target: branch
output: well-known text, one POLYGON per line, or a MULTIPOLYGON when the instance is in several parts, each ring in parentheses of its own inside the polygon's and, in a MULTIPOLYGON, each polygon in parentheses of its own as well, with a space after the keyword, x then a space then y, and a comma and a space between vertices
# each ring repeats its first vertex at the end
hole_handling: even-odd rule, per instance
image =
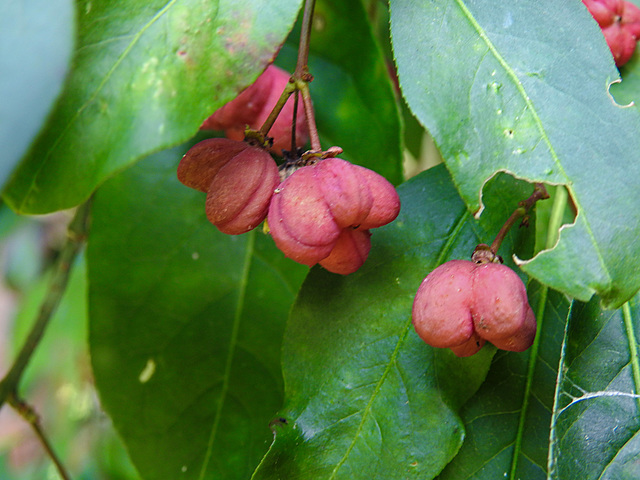
POLYGON ((16 359, 8 372, 0 383, 0 409, 11 396, 17 398, 16 392, 23 373, 42 337, 46 328, 64 293, 68 280, 72 263, 84 242, 86 236, 90 205, 90 200, 77 209, 75 216, 70 223, 68 229, 68 238, 61 252, 46 295, 41 305, 38 316, 16 359))
POLYGON ((54 463, 62 480, 71 480, 71 478, 60 460, 54 451, 42 428, 39 417, 32 406, 31 406, 24 401, 19 399, 12 393, 11 393, 6 400, 22 418, 30 424, 43 447, 49 457, 54 463))

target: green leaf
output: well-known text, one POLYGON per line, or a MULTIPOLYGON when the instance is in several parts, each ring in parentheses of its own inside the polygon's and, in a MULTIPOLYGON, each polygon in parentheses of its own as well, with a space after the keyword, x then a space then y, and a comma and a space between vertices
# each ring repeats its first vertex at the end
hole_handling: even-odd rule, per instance
POLYGON ((640 455, 640 424, 637 392, 640 388, 640 369, 637 356, 640 327, 640 308, 638 295, 620 310, 603 312, 596 296, 590 303, 571 302, 561 294, 536 285, 528 291, 538 315, 539 348, 534 347, 525 356, 502 352, 496 355, 486 381, 476 395, 468 401, 461 413, 464 420, 467 436, 459 453, 440 475, 441 480, 479 480, 499 478, 554 479, 590 479, 631 480, 640 476, 637 460, 640 455))
POLYGON ((150 153, 185 141, 195 134, 202 121, 215 110, 236 96, 238 91, 250 84, 270 61, 286 37, 296 17, 301 0, 219 0, 204 2, 192 0, 119 0, 107 2, 85 1, 78 2, 79 33, 73 71, 62 96, 46 127, 14 175, 4 194, 6 200, 17 212, 40 213, 71 207, 85 200, 99 184, 111 175, 150 153))
POLYGON ((74 9, 72 0, 33 0, 27 1, 7 0, 0 3, 0 92, 2 96, 0 115, 0 192, 12 170, 23 155, 45 120, 47 114, 60 91, 70 62, 73 45, 74 26, 74 9))
MULTIPOLYGON (((376 171, 395 184, 402 182, 401 120, 398 107, 381 47, 374 38, 366 13, 360 0, 317 0, 310 46, 309 68, 314 77, 310 85, 318 127, 324 148, 334 145, 342 146, 344 153, 341 157, 376 171)), ((294 69, 297 52, 299 32, 294 32, 278 60, 288 69, 294 69)))
POLYGON ((541 282, 586 302, 595 291, 607 307, 618 307, 640 288, 640 243, 636 242, 640 211, 632 202, 640 188, 640 165, 636 159, 640 146, 640 112, 617 105, 608 94, 608 87, 618 76, 601 32, 581 2, 569 2, 516 0, 500 6, 489 0, 414 2, 390 1, 393 43, 403 93, 414 114, 434 136, 463 199, 474 213, 481 206, 479 192, 484 182, 498 171, 508 171, 522 179, 566 185, 578 210, 575 224, 562 229, 557 246, 522 264, 523 269, 541 282))
MULTIPOLYGON (((320 479, 432 478, 454 457, 465 434, 456 411, 482 384, 495 349, 489 345, 474 357, 460 359, 447 349, 435 349, 424 344, 414 332, 411 322, 411 311, 414 295, 424 276, 439 264, 454 258, 469 258, 476 244, 492 238, 518 201, 531 193, 532 186, 506 175, 497 176, 488 186, 487 212, 479 223, 474 220, 461 200, 443 167, 434 167, 399 187, 402 209, 397 221, 373 232, 371 254, 360 271, 346 277, 331 274, 319 268, 313 269, 303 285, 289 320, 283 345, 283 368, 286 400, 274 443, 254 475, 254 479, 320 479)), ((526 246, 525 237, 534 234, 524 229, 511 233, 505 244, 505 250, 526 246)))
POLYGON ((503 478, 546 479, 549 430, 554 401, 554 389, 562 341, 570 307, 570 301, 563 295, 533 282, 528 287, 528 295, 538 321, 537 345, 522 354, 500 351, 495 357, 486 380, 475 396, 470 399, 461 411, 467 435, 459 453, 438 478, 442 480, 472 480, 503 478))
POLYGON ((307 268, 285 259, 268 236, 256 231, 240 236, 223 235, 207 221, 204 210, 205 196, 178 183, 175 170, 185 148, 161 152, 109 181, 96 193, 88 253, 90 289, 90 348, 97 388, 105 408, 128 447, 133 462, 145 479, 204 478, 246 479, 265 452, 272 435, 267 425, 282 402, 280 351, 285 319, 307 268))
POLYGON ((640 366, 638 360, 638 343, 640 339, 640 297, 636 296, 620 310, 603 312, 595 301, 574 306, 569 321, 566 339, 560 360, 551 436, 550 451, 551 479, 561 479, 571 475, 584 479, 629 480, 639 478, 640 436, 640 398, 636 395, 640 390, 640 366))

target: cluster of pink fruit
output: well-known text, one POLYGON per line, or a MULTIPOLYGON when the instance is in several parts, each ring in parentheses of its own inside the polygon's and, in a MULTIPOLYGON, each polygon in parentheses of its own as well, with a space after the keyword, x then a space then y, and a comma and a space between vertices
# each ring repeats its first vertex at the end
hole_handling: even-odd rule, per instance
POLYGON ((617 66, 621 66, 628 62, 634 52, 639 37, 640 39, 640 9, 630 2, 622 0, 583 0, 583 2, 602 30, 604 36, 611 51, 617 66))
MULTIPOLYGON (((393 221, 399 213, 400 201, 394 187, 383 177, 372 171, 326 154, 318 154, 298 163, 298 167, 283 169, 283 179, 274 158, 263 148, 238 139, 247 126, 257 128, 268 116, 285 86, 281 80, 283 75, 288 82, 288 75, 275 67, 269 67, 256 83, 205 121, 204 126, 224 130, 228 138, 207 139, 195 145, 185 154, 178 167, 178 178, 184 185, 207 193, 206 210, 208 219, 224 233, 235 235, 244 233, 256 227, 267 218, 270 232, 277 246, 288 257, 300 263, 311 266, 318 263, 331 272, 346 275, 359 269, 367 258, 370 248, 370 230, 393 221)), ((293 108, 280 113, 270 132, 274 137, 274 146, 282 147, 291 137, 290 132, 293 116, 293 108)), ((296 140, 300 146, 307 141, 308 135, 303 123, 298 122, 296 140)))
MULTIPOLYGON (((211 138, 198 143, 185 154, 178 167, 178 178, 185 185, 206 193, 206 213, 209 220, 223 233, 237 235, 253 230, 266 219, 269 231, 277 247, 289 258, 309 266, 319 264, 331 272, 345 275, 357 271, 367 258, 370 248, 370 230, 392 222, 399 214, 400 202, 395 189, 385 178, 370 170, 335 157, 334 149, 287 161, 279 169, 274 159, 262 145, 255 145, 250 138, 244 142, 246 127, 257 130, 270 114, 289 78, 286 73, 270 66, 257 82, 205 121, 202 127, 224 130, 228 138, 211 138)), ((506 266, 483 259, 478 261, 453 260, 438 267, 425 278, 416 295, 413 308, 413 322, 417 333, 429 346, 450 348, 457 356, 469 356, 479 351, 487 340, 505 350, 523 351, 531 345, 536 332, 536 321, 528 302, 525 288, 517 275, 506 266)), ((274 147, 282 149, 290 139, 294 112, 289 101, 269 132, 274 136, 274 147)), ((297 122, 296 146, 303 146, 309 137, 304 122, 297 122)))

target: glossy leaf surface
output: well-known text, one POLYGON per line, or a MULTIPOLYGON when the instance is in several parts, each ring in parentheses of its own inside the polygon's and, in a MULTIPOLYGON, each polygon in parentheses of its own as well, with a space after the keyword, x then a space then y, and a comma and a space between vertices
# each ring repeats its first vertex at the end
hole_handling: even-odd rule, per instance
POLYGON ((300 5, 300 0, 245 0, 241 2, 226 0, 202 2, 191 0, 150 1, 134 0, 119 0, 107 2, 78 1, 78 38, 73 71, 62 96, 47 125, 7 186, 4 197, 14 210, 24 213, 43 213, 73 206, 85 200, 98 185, 115 172, 150 153, 185 141, 196 133, 202 121, 253 81, 273 57, 291 29, 300 5))
MULTIPOLYGON (((411 308, 416 290, 426 274, 438 265, 452 258, 469 258, 477 242, 488 242, 517 201, 531 194, 531 185, 515 182, 509 175, 501 175, 488 186, 487 214, 478 224, 471 216, 455 190, 443 166, 427 171, 398 188, 403 207, 398 220, 373 232, 371 253, 365 265, 356 273, 345 277, 336 276, 317 268, 312 271, 303 285, 289 320, 283 347, 283 366, 286 399, 274 443, 255 474, 254 479, 307 479, 431 478, 436 475, 457 452, 464 434, 456 411, 475 391, 483 380, 495 349, 489 346, 473 357, 460 360, 448 350, 429 347, 418 338, 411 325, 411 308)), ((521 231, 509 238, 504 248, 526 248, 521 231)))
POLYGON ((461 411, 468 435, 459 453, 438 478, 444 480, 482 480, 494 478, 524 478, 535 480, 605 479, 632 480, 640 475, 637 459, 640 455, 638 410, 638 397, 633 395, 640 387, 639 367, 637 357, 640 322, 638 312, 638 296, 618 311, 602 311, 597 298, 588 303, 571 302, 564 296, 539 286, 528 289, 539 314, 540 348, 522 356, 501 352, 496 355, 485 384, 461 411))
POLYGON ((618 75, 601 32, 581 2, 515 0, 497 10, 494 2, 486 0, 466 0, 425 2, 394 0, 390 2, 393 43, 403 94, 417 118, 428 128, 439 146, 462 197, 473 212, 481 207, 480 191, 484 182, 498 171, 508 171, 523 179, 567 185, 577 210, 576 224, 562 229, 557 247, 539 254, 522 268, 545 284, 586 302, 596 292, 607 307, 618 307, 640 288, 640 244, 636 241, 640 210, 632 205, 640 186, 640 165, 636 159, 640 146, 640 112, 617 105, 608 94, 608 86, 618 75))
POLYGON ((240 236, 222 235, 208 222, 204 213, 205 195, 180 184, 176 178, 176 166, 185 149, 172 149, 151 157, 105 184, 96 195, 88 254, 90 289, 90 348, 96 383, 104 406, 126 444, 133 461, 145 480, 174 478, 197 479, 211 478, 246 479, 266 450, 272 435, 267 425, 282 402, 282 380, 280 370, 280 349, 286 316, 306 269, 285 259, 268 236, 256 231, 240 236))

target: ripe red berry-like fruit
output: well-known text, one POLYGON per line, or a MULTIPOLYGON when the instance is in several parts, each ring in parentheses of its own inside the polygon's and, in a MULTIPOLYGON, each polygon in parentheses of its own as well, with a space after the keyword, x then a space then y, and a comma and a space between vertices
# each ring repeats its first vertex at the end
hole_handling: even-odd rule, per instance
MULTIPOLYGON (((201 127, 202 129, 223 130, 228 139, 241 141, 244 137, 246 127, 256 130, 260 128, 267 118, 276 104, 290 79, 290 75, 283 70, 270 64, 256 81, 233 100, 226 104, 205 120, 201 127)), ((279 155, 283 149, 291 150, 291 129, 293 118, 294 102, 293 95, 288 100, 270 130, 268 135, 273 138, 274 142, 270 150, 274 153, 279 155)), ((303 105, 300 101, 296 118, 296 143, 297 147, 303 147, 309 138, 303 105)))
POLYGON ((512 351, 524 351, 532 345, 536 330, 535 316, 528 302, 525 286, 515 272, 505 265, 494 263, 479 264, 465 260, 452 260, 434 269, 422 282, 414 300, 412 315, 414 327, 419 336, 429 345, 441 348, 450 348, 457 356, 469 356, 479 351, 485 341, 489 341, 499 348, 512 351))
POLYGON ((205 140, 195 145, 185 154, 178 167, 178 178, 185 185, 207 193, 205 209, 209 220, 223 233, 236 235, 249 231, 261 223, 266 217, 273 192, 279 181, 279 175, 276 163, 265 150, 245 143, 222 138, 205 140))
POLYGON ((583 2, 601 28, 604 36, 611 51, 617 66, 621 66, 629 61, 635 49, 638 38, 640 38, 640 9, 630 2, 622 0, 583 0, 583 2))
POLYGON ((181 183, 189 187, 206 193, 213 179, 220 169, 238 153, 249 147, 248 143, 221 138, 212 138, 201 141, 189 149, 180 162, 177 169, 177 176, 181 183))
POLYGON ((392 185, 383 177, 372 171, 337 158, 328 158, 313 165, 300 168, 279 185, 274 194, 268 214, 268 222, 271 234, 277 246, 288 257, 300 263, 310 266, 319 263, 328 270, 340 274, 348 274, 357 270, 366 260, 370 248, 369 229, 379 227, 394 220, 399 212, 400 204, 398 195, 392 185))

